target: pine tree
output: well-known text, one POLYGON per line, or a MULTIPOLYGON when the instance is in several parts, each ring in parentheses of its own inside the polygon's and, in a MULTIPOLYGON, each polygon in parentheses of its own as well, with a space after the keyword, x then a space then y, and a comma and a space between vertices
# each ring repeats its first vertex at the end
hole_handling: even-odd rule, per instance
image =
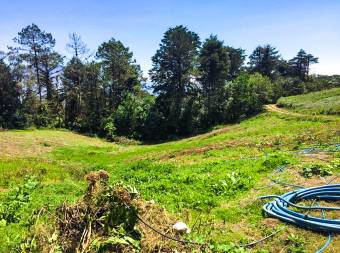
POLYGON ((223 46, 223 41, 218 40, 216 36, 211 35, 204 43, 200 52, 199 60, 200 64, 199 68, 201 76, 200 77, 200 81, 202 85, 202 91, 203 95, 204 107, 206 112, 205 117, 205 124, 209 126, 214 124, 223 122, 224 108, 224 102, 226 99, 224 96, 225 92, 224 91, 225 83, 229 75, 230 67, 230 58, 227 47, 223 46))
POLYGON ((258 46, 249 57, 250 61, 249 62, 250 71, 253 72, 257 72, 263 75, 273 78, 276 74, 279 62, 280 56, 278 53, 278 50, 270 45, 267 45, 263 46, 258 46))
POLYGON ((162 115, 163 120, 165 120, 165 132, 173 135, 177 135, 182 133, 180 125, 180 121, 185 121, 185 99, 195 91, 196 85, 194 77, 197 64, 198 50, 200 45, 199 36, 195 33, 182 26, 177 26, 166 31, 160 45, 160 47, 152 58, 153 66, 150 72, 150 76, 153 83, 153 88, 155 93, 158 94, 156 101, 156 106, 160 113, 155 113, 155 115, 162 115))
POLYGON ((84 42, 82 41, 80 36, 74 33, 69 35, 70 40, 67 46, 68 51, 72 54, 72 58, 67 64, 64 70, 63 77, 63 82, 65 106, 65 123, 66 127, 73 129, 81 129, 80 122, 82 118, 84 103, 83 99, 85 91, 85 83, 84 85, 86 67, 84 63, 84 59, 88 55, 89 50, 84 42))
POLYGON ((20 105, 19 96, 19 88, 17 82, 15 81, 10 69, 5 63, 3 59, 0 54, 0 128, 8 128, 15 127, 18 122, 16 120, 16 115, 18 111, 20 105))
POLYGON ((310 65, 313 64, 318 63, 318 58, 310 54, 307 54, 302 48, 297 54, 297 56, 290 60, 289 63, 292 69, 293 74, 294 74, 299 77, 300 77, 301 80, 304 81, 308 79, 310 69, 310 65))
MULTIPOLYGON (((25 73, 34 75, 32 77, 27 75, 24 77, 27 79, 25 83, 29 84, 29 88, 30 92, 36 92, 39 97, 39 105, 35 114, 36 115, 34 124, 39 127, 42 126, 61 126, 62 122, 62 111, 61 102, 57 91, 60 87, 59 76, 63 60, 63 57, 54 51, 55 40, 51 34, 41 30, 37 25, 33 24, 22 29, 14 40, 19 45, 15 48, 11 48, 11 54, 16 56, 17 60, 25 64, 26 68, 25 73), (30 83, 34 79, 34 84, 30 83)), ((31 99, 33 94, 30 94, 31 99)))
POLYGON ((128 49, 130 48, 124 46, 123 43, 112 38, 112 39, 107 42, 105 42, 100 45, 96 54, 96 57, 100 62, 103 72, 103 76, 106 106, 106 110, 109 114, 116 109, 123 100, 126 93, 132 92, 135 88, 139 89, 141 85, 142 76, 139 65, 138 66, 133 58, 133 53, 128 49))
POLYGON ((18 33, 18 37, 14 38, 14 42, 15 42, 20 46, 12 49, 18 53, 18 57, 23 61, 27 63, 28 67, 34 69, 35 75, 35 79, 38 89, 40 104, 42 101, 42 95, 43 95, 41 78, 40 67, 41 66, 43 57, 50 53, 52 49, 55 45, 55 41, 51 34, 41 30, 37 25, 33 24, 24 28, 18 33))
POLYGON ((231 80, 237 77, 241 71, 246 57, 245 52, 245 50, 241 48, 234 48, 230 46, 227 46, 226 48, 229 55, 230 67, 229 69, 228 80, 231 80))

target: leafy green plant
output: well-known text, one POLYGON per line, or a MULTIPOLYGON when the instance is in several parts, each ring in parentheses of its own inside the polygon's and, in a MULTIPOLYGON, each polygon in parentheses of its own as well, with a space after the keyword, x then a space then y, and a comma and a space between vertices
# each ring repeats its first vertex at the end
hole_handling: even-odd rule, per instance
POLYGON ((274 155, 270 156, 268 156, 263 163, 262 162, 263 168, 260 170, 263 171, 271 170, 280 166, 285 166, 289 164, 289 162, 287 158, 281 155, 277 154, 274 155))
POLYGON ((128 235, 126 231, 121 227, 118 229, 112 228, 108 234, 108 236, 106 237, 95 239, 91 242, 90 249, 93 250, 98 253, 102 253, 110 251, 114 249, 114 250, 118 250, 124 247, 129 247, 129 252, 139 252, 140 248, 140 241, 128 235))
POLYGON ((22 207, 28 204, 30 200, 30 196, 32 191, 37 187, 38 183, 34 178, 28 178, 25 183, 17 187, 13 188, 10 192, 0 204, 0 226, 5 226, 10 223, 14 223, 20 221, 20 211, 22 207))
POLYGON ((235 171, 232 172, 227 174, 225 178, 220 180, 216 183, 211 186, 211 190, 217 195, 231 195, 235 193, 236 191, 244 189, 249 189, 251 186, 251 178, 252 177, 247 174, 241 172, 235 171))
POLYGON ((294 234, 290 234, 286 240, 285 242, 288 247, 288 253, 305 253, 306 251, 304 246, 305 242, 305 240, 299 236, 294 234))
POLYGON ((332 169, 334 168, 330 165, 312 164, 308 165, 305 165, 300 172, 301 175, 306 178, 310 178, 314 176, 322 176, 322 177, 331 175, 333 174, 332 169))

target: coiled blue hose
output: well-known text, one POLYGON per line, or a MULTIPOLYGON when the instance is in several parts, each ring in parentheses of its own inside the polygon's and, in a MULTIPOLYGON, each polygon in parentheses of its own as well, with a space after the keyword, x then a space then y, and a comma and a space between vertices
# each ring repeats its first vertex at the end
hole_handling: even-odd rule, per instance
POLYGON ((331 185, 327 185, 316 187, 301 189, 289 192, 281 196, 274 195, 262 196, 261 199, 270 198, 274 198, 276 199, 264 205, 263 210, 269 215, 275 217, 292 224, 319 232, 334 233, 340 233, 340 219, 326 219, 303 214, 289 209, 288 207, 291 206, 302 209, 337 210, 339 212, 340 208, 333 207, 311 206, 305 206, 297 205, 296 203, 303 200, 309 200, 313 199, 320 200, 333 201, 340 200, 340 184, 335 184, 331 185))
POLYGON ((340 210, 340 208, 335 207, 315 206, 303 206, 295 204, 297 201, 306 200, 314 199, 313 203, 317 200, 322 200, 331 201, 340 200, 340 184, 333 184, 310 188, 305 188, 289 192, 281 196, 273 195, 262 196, 260 199, 272 198, 276 198, 275 200, 264 205, 263 210, 269 215, 298 226, 320 232, 328 232, 328 239, 326 242, 316 253, 321 253, 331 244, 333 233, 340 233, 340 219, 326 219, 325 212, 327 210, 340 210), (308 210, 318 209, 322 211, 322 218, 315 217, 299 213, 288 209, 288 205, 293 207, 308 210))

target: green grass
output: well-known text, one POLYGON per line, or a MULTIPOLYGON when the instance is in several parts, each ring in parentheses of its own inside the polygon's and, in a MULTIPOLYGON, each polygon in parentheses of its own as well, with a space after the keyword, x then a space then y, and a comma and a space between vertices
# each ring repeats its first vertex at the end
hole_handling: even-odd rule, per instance
POLYGON ((300 95, 280 98, 278 101, 278 106, 289 108, 296 112, 307 114, 321 114, 336 115, 340 115, 340 88, 334 88, 332 89, 326 90, 300 95))
MULTIPOLYGON (((221 243, 242 243, 257 239, 274 229, 266 224, 261 211, 262 203, 255 199, 259 195, 271 193, 282 193, 288 190, 277 186, 256 190, 271 182, 265 177, 272 173, 274 169, 281 165, 286 165, 288 169, 279 176, 292 183, 314 184, 324 182, 322 178, 304 179, 299 173, 301 165, 316 162, 299 154, 298 150, 312 146, 327 148, 334 148, 334 143, 340 143, 338 131, 340 125, 338 118, 334 116, 335 121, 312 120, 269 112, 244 121, 239 124, 232 125, 195 137, 154 145, 120 145, 106 142, 96 138, 90 138, 66 131, 47 130, 12 131, 0 132, 0 199, 5 200, 14 188, 27 182, 27 178, 32 178, 40 184, 31 191, 28 202, 21 207, 18 213, 20 221, 0 227, 0 252, 8 252, 10 248, 22 241, 30 226, 30 217, 34 211, 44 207, 52 213, 63 202, 73 202, 80 198, 86 187, 84 176, 90 171, 103 169, 109 172, 111 181, 120 181, 135 186, 146 200, 152 200, 192 226, 197 223, 191 235, 193 239, 202 238, 221 243)), ((325 239, 318 235, 289 226, 288 231, 310 239, 306 246, 310 250, 316 250, 325 239)), ((284 247, 284 240, 290 235, 285 232, 257 247, 254 251, 263 247, 274 252, 284 247)), ((334 163, 338 162, 339 152, 335 152, 329 159, 334 163)), ((44 219, 48 224, 49 220, 48 214, 44 219)), ((332 247, 340 246, 336 243, 332 247)))

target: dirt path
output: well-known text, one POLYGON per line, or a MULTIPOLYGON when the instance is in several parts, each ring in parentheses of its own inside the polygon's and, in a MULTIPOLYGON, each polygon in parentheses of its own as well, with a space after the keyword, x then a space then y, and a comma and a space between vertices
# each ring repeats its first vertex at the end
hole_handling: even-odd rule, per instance
POLYGON ((264 106, 267 111, 269 111, 287 115, 296 117, 300 117, 317 119, 333 121, 338 121, 339 119, 339 118, 335 116, 325 115, 315 115, 303 114, 291 111, 284 108, 281 108, 279 107, 275 104, 269 104, 264 106))
POLYGON ((286 109, 280 108, 275 104, 267 104, 269 105, 265 105, 265 109, 269 111, 275 112, 288 115, 295 116, 300 116, 298 117, 305 116, 309 116, 311 115, 307 115, 294 112, 290 111, 286 109))

